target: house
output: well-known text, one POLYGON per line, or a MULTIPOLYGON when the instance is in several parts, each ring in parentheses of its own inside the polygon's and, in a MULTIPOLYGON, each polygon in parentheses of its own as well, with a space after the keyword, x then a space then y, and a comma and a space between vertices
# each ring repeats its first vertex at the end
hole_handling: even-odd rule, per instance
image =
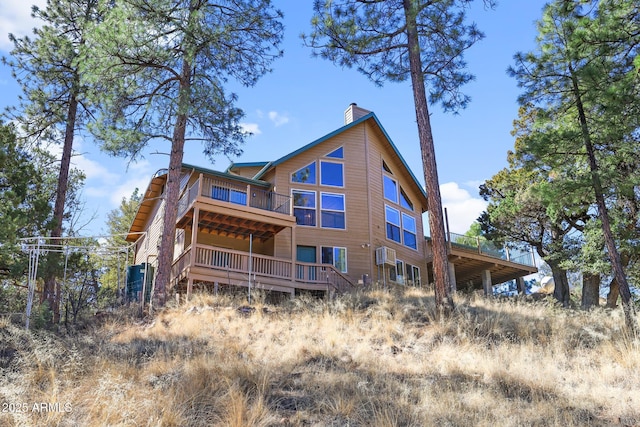
MULTIPOLYGON (((224 172, 183 164, 171 285, 175 292, 190 294, 195 287, 242 286, 294 294, 303 290, 331 293, 375 282, 420 286, 429 282, 430 242, 424 236, 423 215, 428 209, 426 193, 374 113, 352 104, 346 109, 344 126, 274 161, 231 164, 224 172)), ((491 272, 503 281, 535 272, 533 266, 503 258, 505 253, 483 253, 480 243, 476 248, 452 242, 450 269, 463 283, 473 285, 491 283, 491 272)), ((159 172, 152 178, 130 229, 128 240, 136 243, 136 264, 154 264, 162 231, 162 219, 165 208, 162 196, 167 172, 159 172)))

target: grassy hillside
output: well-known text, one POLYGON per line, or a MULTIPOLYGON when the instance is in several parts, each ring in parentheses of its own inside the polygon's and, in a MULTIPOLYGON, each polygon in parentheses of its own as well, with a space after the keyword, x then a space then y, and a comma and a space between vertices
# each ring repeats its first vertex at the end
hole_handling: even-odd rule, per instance
POLYGON ((459 299, 457 312, 449 321, 434 321, 432 293, 411 289, 343 296, 330 303, 302 298, 277 306, 258 304, 252 313, 238 309, 244 301, 227 297, 200 296, 187 305, 169 308, 148 320, 131 319, 121 314, 71 335, 27 331, 6 321, 0 321, 0 426, 198 426, 217 425, 240 426, 533 426, 640 425, 640 342, 624 333, 621 310, 585 312, 563 310, 544 303, 486 301, 482 299, 459 299))

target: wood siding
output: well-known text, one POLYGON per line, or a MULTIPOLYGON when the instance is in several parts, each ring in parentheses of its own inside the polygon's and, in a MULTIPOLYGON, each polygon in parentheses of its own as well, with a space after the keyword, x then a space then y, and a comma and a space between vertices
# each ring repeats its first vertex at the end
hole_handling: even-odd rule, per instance
POLYGON ((229 171, 232 174, 240 176, 251 179, 259 172, 263 169, 264 166, 248 166, 244 167, 234 167, 233 170, 229 171))
MULTIPOLYGON (((383 280, 375 264, 375 247, 388 246, 396 250, 398 259, 420 268, 422 277, 427 278, 422 219, 423 195, 417 192, 411 177, 378 128, 367 121, 343 132, 287 160, 276 167, 275 172, 270 172, 269 181, 277 184, 279 193, 292 194, 292 189, 314 191, 316 195, 316 227, 297 226, 295 230, 296 245, 316 246, 317 262, 321 262, 321 246, 347 248, 347 275, 356 283, 365 273, 375 280, 383 280), (385 220, 385 203, 383 195, 382 168, 383 159, 392 170, 399 184, 405 191, 414 205, 413 213, 394 204, 396 209, 411 215, 416 221, 417 251, 387 239, 385 220), (320 227, 320 196, 321 192, 345 194, 345 231, 320 227), (320 160, 344 164, 344 188, 320 185, 320 160), (315 161, 317 176, 317 184, 291 183, 291 174, 315 161), (345 154, 343 159, 326 158, 325 155, 342 146, 345 154)), ((285 231, 276 235, 275 254, 280 256, 291 252, 291 234, 285 231)))
POLYGON ((154 264, 158 253, 158 247, 162 233, 164 213, 164 200, 161 200, 155 204, 152 214, 148 216, 147 223, 145 227, 147 234, 138 241, 137 246, 135 263, 139 264, 148 262, 154 264))

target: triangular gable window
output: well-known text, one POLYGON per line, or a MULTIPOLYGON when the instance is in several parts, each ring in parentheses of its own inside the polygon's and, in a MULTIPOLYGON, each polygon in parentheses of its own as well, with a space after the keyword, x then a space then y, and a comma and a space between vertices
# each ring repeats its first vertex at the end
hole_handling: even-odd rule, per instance
POLYGON ((343 147, 340 147, 326 155, 326 157, 342 159, 344 158, 343 147))
POLYGON ((383 166, 383 170, 389 173, 389 174, 393 174, 392 173, 390 169, 386 163, 387 162, 383 161, 382 166, 383 166))
POLYGON ((315 161, 293 173, 292 172, 291 181, 295 183, 316 184, 316 163, 315 161))
POLYGON ((405 192, 401 187, 400 189, 400 202, 401 206, 407 209, 412 210, 414 209, 412 204, 409 198, 405 192))

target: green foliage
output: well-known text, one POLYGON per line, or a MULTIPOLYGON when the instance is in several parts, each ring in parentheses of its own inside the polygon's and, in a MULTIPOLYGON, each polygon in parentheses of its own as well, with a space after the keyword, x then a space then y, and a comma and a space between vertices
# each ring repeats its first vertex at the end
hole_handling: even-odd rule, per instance
POLYGON ((631 254, 625 252, 626 241, 637 231, 638 196, 632 188, 636 188, 640 153, 637 130, 640 126, 638 79, 634 62, 640 47, 640 26, 638 2, 626 0, 578 1, 557 0, 548 4, 538 25, 537 50, 527 53, 518 53, 515 57, 516 65, 509 70, 523 89, 520 102, 526 110, 529 118, 524 126, 517 127, 516 155, 522 167, 540 171, 544 176, 537 186, 546 214, 553 225, 565 220, 578 234, 565 233, 561 243, 564 254, 558 257, 558 246, 551 253, 562 268, 581 268, 585 272, 608 272, 609 268, 600 260, 607 254, 626 303, 630 295, 623 269, 631 254), (621 209, 633 214, 625 217, 616 213, 621 209), (597 215, 599 222, 589 219, 597 215), (577 223, 575 213, 581 215, 577 223))
POLYGON ((44 329, 52 323, 53 314, 48 304, 44 303, 40 304, 37 304, 33 307, 30 318, 30 328, 36 330, 44 329))
MULTIPOLYGON (((386 81, 394 82, 407 80, 410 76, 407 34, 407 18, 402 0, 391 0, 364 2, 349 0, 331 1, 315 0, 311 34, 303 35, 304 43, 313 48, 316 55, 345 67, 356 68, 376 84, 381 85, 386 81)), ((466 24, 466 9, 471 0, 439 0, 428 2, 413 2, 416 9, 414 19, 417 25, 424 80, 429 92, 430 102, 441 104, 445 111, 454 111, 465 107, 470 100, 469 96, 462 93, 459 88, 473 79, 473 75, 466 70, 464 52, 484 36, 473 23, 466 24)), ((493 1, 484 3, 493 5, 493 1)))
POLYGON ((151 140, 164 139, 171 142, 171 146, 164 203, 172 208, 165 210, 162 237, 158 253, 158 271, 155 283, 157 304, 163 305, 171 274, 181 166, 186 140, 198 140, 204 144, 204 154, 211 158, 217 153, 240 154, 238 146, 246 136, 238 123, 244 113, 235 106, 236 94, 226 94, 225 85, 229 78, 246 85, 253 85, 257 79, 270 70, 270 64, 283 53, 278 48, 282 38, 281 12, 273 8, 270 0, 123 0, 116 2, 105 0, 100 3, 105 18, 93 27, 81 65, 84 82, 92 87, 92 98, 100 107, 93 130, 105 150, 116 155, 138 157, 151 140))
POLYGON ((98 19, 97 8, 98 0, 48 0, 46 9, 33 6, 32 16, 41 21, 43 25, 33 29, 33 37, 18 38, 10 34, 9 38, 15 44, 9 58, 2 57, 2 62, 11 68, 16 79, 23 91, 19 106, 12 107, 7 113, 23 127, 25 134, 32 138, 44 139, 58 142, 65 133, 65 129, 69 120, 69 107, 74 98, 79 101, 79 107, 72 128, 89 120, 91 113, 91 108, 83 94, 85 89, 80 86, 77 60, 84 47, 87 23, 98 19))
MULTIPOLYGON (((303 35, 304 42, 314 49, 314 53, 341 66, 355 67, 377 85, 381 85, 383 81, 402 81, 411 79, 428 202, 431 213, 429 217, 433 251, 433 273, 435 286, 436 304, 444 312, 453 307, 453 300, 449 292, 451 282, 447 262, 447 246, 433 139, 430 122, 428 102, 439 103, 445 111, 455 111, 466 106, 470 99, 459 88, 474 78, 467 70, 463 53, 484 36, 474 25, 466 23, 466 8, 472 0, 438 0, 427 2, 404 0, 390 0, 368 1, 346 0, 330 1, 314 0, 311 35, 303 35)), ((493 5, 493 0, 485 0, 485 4, 493 5)))
POLYGON ((46 233, 50 226, 51 202, 53 191, 51 180, 55 170, 50 169, 51 156, 39 150, 29 150, 17 139, 13 125, 0 125, 0 279, 17 280, 24 276, 27 268, 27 256, 21 252, 18 239, 46 233))
POLYGON ((135 217, 140 203, 142 199, 142 195, 136 187, 130 198, 123 198, 119 207, 111 211, 107 214, 107 232, 110 236, 107 240, 105 246, 118 251, 104 260, 104 266, 103 271, 100 277, 100 286, 97 297, 98 307, 104 307, 111 305, 117 300, 118 294, 117 295, 118 287, 122 289, 125 278, 125 265, 132 262, 133 248, 128 252, 124 249, 129 243, 125 239, 135 217))
POLYGON ((64 304, 61 308, 64 312, 65 321, 71 321, 75 323, 80 315, 85 314, 92 308, 96 306, 99 292, 101 291, 99 280, 103 270, 105 259, 109 257, 109 254, 102 254, 99 248, 98 242, 83 242, 83 250, 77 250, 71 245, 65 248, 65 271, 60 279, 62 290, 64 297, 64 304), (89 249, 93 244, 96 249, 89 249))
POLYGON ((182 114, 187 118, 186 132, 192 139, 203 142, 205 155, 211 157, 219 153, 237 156, 240 152, 238 146, 247 135, 238 124, 244 113, 235 106, 236 95, 225 91, 225 84, 230 77, 245 85, 253 85, 261 75, 269 71, 271 62, 283 53, 278 49, 282 36, 281 12, 274 10, 269 0, 218 1, 164 0, 124 0, 118 2, 104 1, 101 6, 106 15, 101 22, 94 26, 87 53, 82 59, 83 80, 92 86, 94 99, 99 101, 98 121, 92 127, 104 150, 115 155, 137 157, 149 142, 158 138, 173 141, 177 117, 182 114))
POLYGON ((15 286, 10 284, 5 281, 0 281, 0 313, 24 313, 26 309, 27 293, 27 289, 22 287, 15 286))

